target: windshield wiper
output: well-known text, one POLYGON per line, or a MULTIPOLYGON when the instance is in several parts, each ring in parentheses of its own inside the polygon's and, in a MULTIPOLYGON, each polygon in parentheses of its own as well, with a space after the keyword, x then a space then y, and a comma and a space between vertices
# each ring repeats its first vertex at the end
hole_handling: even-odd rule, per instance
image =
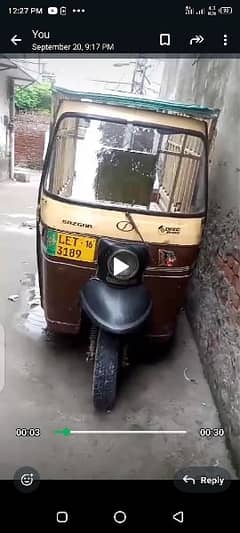
POLYGON ((142 235, 135 222, 132 216, 129 212, 125 212, 125 214, 128 220, 130 221, 134 228, 136 232, 140 238, 143 243, 145 243, 145 242, 142 235))

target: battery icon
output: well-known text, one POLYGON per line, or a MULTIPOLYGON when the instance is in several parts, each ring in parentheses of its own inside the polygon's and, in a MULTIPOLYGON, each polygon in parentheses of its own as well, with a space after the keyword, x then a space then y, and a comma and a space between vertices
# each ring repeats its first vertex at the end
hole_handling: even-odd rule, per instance
POLYGON ((233 11, 232 7, 223 6, 219 8, 218 12, 222 15, 231 15, 233 11))
POLYGON ((60 15, 66 15, 67 8, 65 6, 61 6, 63 7, 60 7, 59 11, 60 15))

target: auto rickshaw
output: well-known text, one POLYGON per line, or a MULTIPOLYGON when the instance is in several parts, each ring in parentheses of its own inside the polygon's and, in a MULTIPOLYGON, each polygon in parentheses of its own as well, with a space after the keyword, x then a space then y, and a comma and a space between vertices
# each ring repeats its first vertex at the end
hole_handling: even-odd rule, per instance
POLYGON ((127 95, 74 92, 59 88, 55 90, 54 117, 39 190, 37 214, 37 253, 41 301, 49 331, 71 334, 79 334, 83 317, 87 316, 92 325, 90 336, 90 352, 94 361, 92 390, 95 408, 102 410, 112 410, 116 397, 118 375, 124 350, 132 335, 153 337, 163 341, 170 339, 174 332, 178 311, 182 305, 188 283, 197 259, 206 219, 209 147, 213 137, 219 110, 199 106, 152 100, 134 95, 127 95))

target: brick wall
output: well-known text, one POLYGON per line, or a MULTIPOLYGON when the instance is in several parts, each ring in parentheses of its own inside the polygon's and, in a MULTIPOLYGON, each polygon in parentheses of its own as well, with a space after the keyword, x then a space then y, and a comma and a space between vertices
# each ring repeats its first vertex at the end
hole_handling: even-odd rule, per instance
POLYGON ((240 247, 235 246, 233 250, 221 255, 219 254, 217 257, 217 264, 225 279, 225 283, 226 281, 228 290, 222 290, 218 287, 217 293, 222 302, 228 306, 231 318, 235 321, 240 324, 240 317, 238 311, 240 308, 240 247))
POLYGON ((222 291, 221 288, 218 288, 218 295, 222 302, 228 305, 231 309, 231 318, 234 320, 239 321, 239 317, 237 312, 240 307, 240 248, 232 251, 232 253, 228 252, 225 256, 218 255, 217 259, 217 263, 220 270, 223 274, 228 286, 228 291, 222 291))
POLYGON ((45 139, 46 132, 48 131, 50 120, 50 116, 48 113, 32 112, 20 112, 16 114, 15 121, 15 165, 37 169, 41 169, 43 162, 45 139))

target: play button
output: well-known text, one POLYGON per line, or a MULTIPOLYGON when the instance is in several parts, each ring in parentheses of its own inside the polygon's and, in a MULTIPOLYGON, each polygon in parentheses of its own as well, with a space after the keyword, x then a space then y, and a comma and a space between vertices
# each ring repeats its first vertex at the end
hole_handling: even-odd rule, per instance
POLYGON ((139 261, 137 255, 131 251, 127 249, 119 249, 113 253, 110 257, 108 261, 108 270, 112 277, 123 280, 127 280, 133 278, 137 273, 139 269, 139 261))
POLYGON ((126 263, 122 261, 116 257, 114 257, 113 260, 113 275, 116 276, 117 276, 125 271, 129 268, 129 265, 126 263))

